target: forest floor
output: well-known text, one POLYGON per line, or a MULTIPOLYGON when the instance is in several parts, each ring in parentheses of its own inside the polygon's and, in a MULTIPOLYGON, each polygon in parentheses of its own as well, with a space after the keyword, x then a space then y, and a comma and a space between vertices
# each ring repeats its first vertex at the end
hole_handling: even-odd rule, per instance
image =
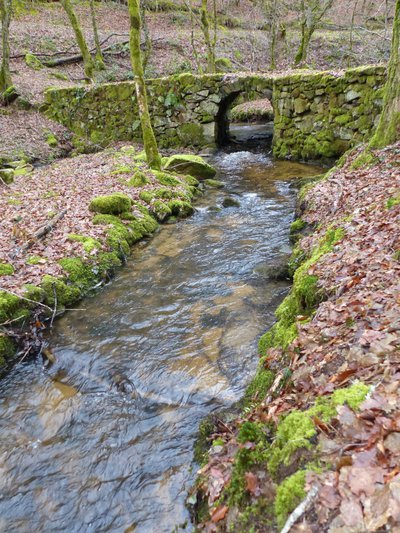
MULTIPOLYGON (((324 294, 323 301, 311 315, 295 316, 296 338, 286 347, 274 346, 262 354, 261 375, 272 376, 266 390, 255 389, 245 411, 231 423, 222 425, 212 436, 208 463, 201 469, 199 483, 201 497, 207 500, 211 512, 201 525, 206 532, 226 531, 233 522, 242 526, 241 532, 254 525, 256 531, 274 531, 283 527, 289 515, 312 488, 308 503, 291 526, 290 532, 313 532, 332 531, 344 533, 370 532, 386 530, 397 531, 400 525, 400 401, 398 393, 400 380, 400 143, 375 153, 374 164, 353 169, 354 154, 339 168, 308 190, 303 198, 302 223, 306 224, 305 235, 297 245, 295 254, 310 258, 303 273, 310 280, 318 280, 318 290, 324 294), (347 394, 352 385, 365 390, 358 400, 339 401, 340 394, 347 394), (327 242, 327 235, 337 235, 332 247, 323 251, 320 244, 327 242)), ((287 319, 289 311, 285 300, 278 313, 283 325, 287 319)), ((293 292, 299 291, 300 278, 295 275, 293 292)))

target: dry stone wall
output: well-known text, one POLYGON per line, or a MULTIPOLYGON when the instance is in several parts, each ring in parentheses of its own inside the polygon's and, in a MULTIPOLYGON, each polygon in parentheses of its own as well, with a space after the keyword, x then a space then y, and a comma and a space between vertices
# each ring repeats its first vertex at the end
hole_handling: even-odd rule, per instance
MULTIPOLYGON (((352 146, 368 138, 377 122, 382 106, 382 89, 386 76, 384 67, 370 66, 346 71, 340 75, 323 72, 300 71, 284 76, 222 74, 198 76, 187 74, 148 81, 149 101, 156 134, 161 147, 191 146, 196 147, 210 146, 223 139, 227 121, 227 113, 237 99, 252 100, 259 98, 272 98, 274 113, 274 153, 277 158, 312 159, 336 157, 352 146)), ((140 124, 133 81, 87 87, 77 87, 62 89, 51 89, 46 92, 44 109, 47 115, 65 125, 80 137, 88 138, 94 143, 105 146, 114 141, 140 140, 140 124)))
POLYGON ((274 121, 274 153, 278 158, 313 159, 322 157, 331 158, 342 154, 349 148, 368 139, 377 123, 383 104, 383 87, 386 80, 386 71, 384 67, 371 66, 348 70, 341 75, 323 73, 305 74, 301 73, 284 77, 276 80, 274 86, 273 104, 275 116, 274 121))

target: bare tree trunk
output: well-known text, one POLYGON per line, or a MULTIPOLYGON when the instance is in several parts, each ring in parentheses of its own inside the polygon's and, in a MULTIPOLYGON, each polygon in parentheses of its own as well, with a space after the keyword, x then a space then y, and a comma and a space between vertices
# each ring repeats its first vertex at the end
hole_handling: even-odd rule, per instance
POLYGON ((161 170, 161 158, 159 154, 156 140, 151 123, 148 107, 146 86, 145 84, 142 57, 140 45, 141 35, 141 22, 139 0, 128 0, 128 4, 130 21, 130 53, 135 82, 142 132, 144 146, 149 167, 153 169, 161 170))
POLYGON ((394 20, 391 53, 388 68, 388 75, 387 82, 385 86, 383 109, 377 129, 369 145, 369 148, 380 148, 400 140, 400 0, 396 0, 396 7, 394 20))
POLYGON ((2 59, 0 71, 0 94, 3 93, 12 86, 12 83, 9 64, 10 60, 9 31, 9 28, 11 20, 11 13, 12 7, 11 0, 0 0, 0 11, 2 26, 2 59))
POLYGON ((96 65, 97 70, 104 70, 105 66, 103 54, 101 48, 96 19, 95 7, 94 0, 90 0, 90 7, 92 22, 93 31, 96 51, 95 59, 96 65))
POLYGON ((85 74, 88 79, 92 79, 94 70, 94 64, 88 47, 84 37, 82 31, 75 13, 70 0, 61 0, 61 3, 68 16, 76 37, 79 48, 81 52, 83 58, 85 74))

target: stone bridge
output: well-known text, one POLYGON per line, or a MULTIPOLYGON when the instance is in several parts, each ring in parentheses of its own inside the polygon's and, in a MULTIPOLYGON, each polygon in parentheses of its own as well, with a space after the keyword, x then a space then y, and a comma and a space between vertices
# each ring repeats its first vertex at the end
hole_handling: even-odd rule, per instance
MULTIPOLYGON (((198 147, 223 144, 227 137, 229 110, 240 97, 243 102, 267 97, 271 100, 274 111, 274 127, 273 150, 277 158, 312 159, 337 157, 352 146, 369 138, 381 112, 382 104, 382 90, 386 77, 386 69, 381 66, 369 66, 346 70, 341 75, 327 72, 297 71, 288 75, 242 74, 222 74, 197 76, 191 74, 148 80, 149 102, 156 134, 161 147, 193 146, 198 147)), ((140 124, 133 81, 91 86, 46 90, 44 108, 48 116, 62 123, 79 136, 90 139, 94 143, 105 146, 113 141, 140 140, 140 124)))

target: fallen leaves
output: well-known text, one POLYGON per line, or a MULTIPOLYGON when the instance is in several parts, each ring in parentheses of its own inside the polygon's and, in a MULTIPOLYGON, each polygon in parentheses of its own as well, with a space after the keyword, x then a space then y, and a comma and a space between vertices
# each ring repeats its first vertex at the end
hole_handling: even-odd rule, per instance
MULTIPOLYGON (((337 224, 344 228, 344 236, 332 252, 322 256, 312 269, 327 297, 310 321, 297 317, 298 336, 285 353, 277 349, 270 350, 265 365, 275 371, 275 379, 265 400, 245 416, 249 420, 265 423, 277 423, 281 417, 294 409, 307 409, 319 397, 329 394, 358 380, 370 385, 370 392, 356 413, 348 404, 336 407, 337 414, 327 423, 315 416, 313 420, 317 433, 318 459, 323 467, 323 473, 308 473, 306 489, 317 486, 318 493, 310 508, 295 527, 295 531, 326 531, 338 533, 360 533, 400 529, 400 262, 395 254, 400 248, 400 205, 387 209, 387 199, 400 191, 399 143, 379 153, 379 163, 369 169, 351 170, 351 159, 335 173, 333 186, 330 179, 321 181, 308 193, 305 220, 317 228, 314 233, 302 239, 301 246, 308 252, 316 247, 333 221, 330 212, 332 197, 340 184, 341 193, 336 199, 337 224), (287 385, 284 376, 291 373, 291 383, 287 385)), ((253 469, 245 474, 245 488, 253 503, 272 484, 268 474, 253 469)), ((231 464, 236 451, 233 434, 219 456, 224 465, 231 464)), ((219 468, 218 458, 213 457, 213 466, 219 468)))

